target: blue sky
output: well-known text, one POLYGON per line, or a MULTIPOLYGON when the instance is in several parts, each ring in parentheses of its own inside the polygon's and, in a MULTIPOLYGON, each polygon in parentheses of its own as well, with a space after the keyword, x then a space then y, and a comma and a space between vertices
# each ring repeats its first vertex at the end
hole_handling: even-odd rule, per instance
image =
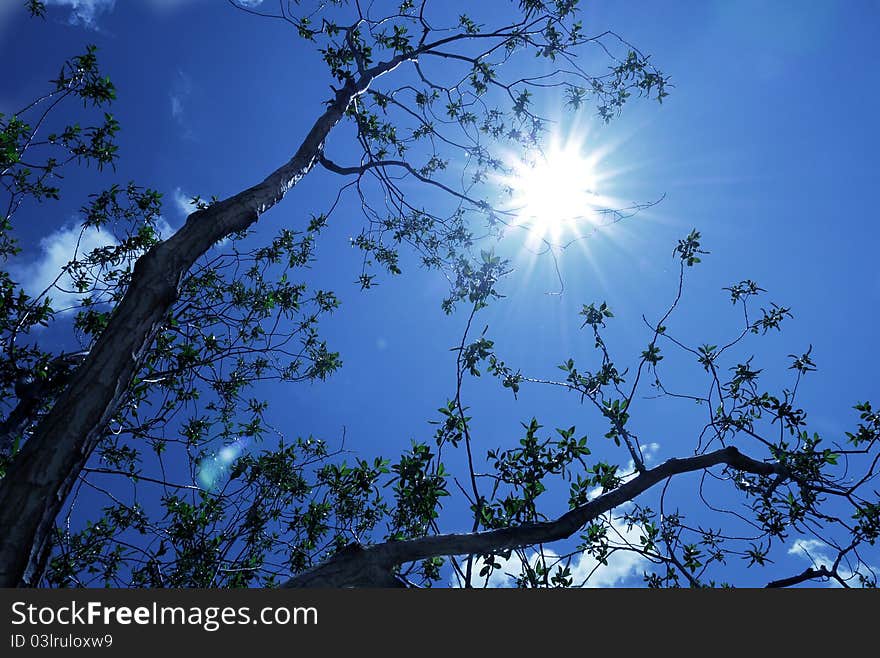
MULTIPOLYGON (((549 295, 559 288, 551 259, 531 256, 509 241, 496 248, 513 256, 515 269, 501 287, 507 297, 479 314, 505 361, 536 377, 556 377, 556 365, 570 356, 588 362, 592 344, 576 315, 582 303, 606 300, 615 311, 608 342, 623 364, 633 364, 649 338, 640 317, 657 318, 674 294, 677 271, 671 253, 677 239, 697 227, 710 254, 689 276, 684 299, 669 328, 693 343, 718 343, 735 335, 739 318, 721 288, 749 277, 769 291, 765 299, 791 306, 794 317, 779 335, 770 335, 748 347, 777 382, 786 382, 787 354, 812 347, 819 371, 804 381, 800 401, 810 414, 811 428, 832 440, 854 425, 853 403, 876 396, 880 354, 874 344, 880 299, 877 208, 880 96, 873 44, 880 29, 880 2, 695 1, 589 2, 584 18, 592 33, 612 28, 652 57, 674 85, 663 105, 635 100, 609 125, 600 124, 589 108, 575 120, 589 131, 586 148, 608 152, 600 166, 608 194, 632 203, 665 197, 662 203, 565 251, 559 258, 565 294, 549 295)), ((226 197, 257 181, 289 158, 328 95, 331 81, 319 57, 285 27, 245 16, 219 0, 54 0, 46 23, 28 19, 15 1, 0 4, 0 56, 8 63, 0 90, 0 111, 11 112, 39 93, 62 61, 92 41, 120 96, 113 110, 123 127, 116 181, 135 180, 164 192, 169 231, 182 223, 190 195, 226 197)), ((357 203, 347 198, 321 239, 313 281, 338 292, 343 308, 322 326, 330 345, 341 352, 345 367, 327 382, 267 389, 275 423, 291 435, 314 434, 333 442, 345 434, 348 449, 393 457, 413 439, 429 440, 436 411, 454 391, 455 361, 450 348, 460 340, 464 317, 444 315, 439 306, 447 285, 438 273, 421 270, 405 255, 403 277, 381 277, 378 287, 363 293, 356 284, 361 258, 348 242, 362 226, 357 203)), ((480 453, 519 439, 519 422, 536 415, 547 428, 576 425, 601 444, 603 421, 558 390, 525 387, 516 403, 492 381, 466 382, 480 453)), ((64 235, 85 195, 100 187, 101 177, 89 170, 69 176, 62 203, 24 210, 27 228, 21 232, 32 277, 51 252, 63 253, 64 235)), ((655 444, 654 461, 691 453, 700 417, 672 401, 645 400, 634 414, 644 442, 655 444)), ((302 226, 310 214, 327 209, 340 177, 316 169, 276 208, 259 221, 268 236, 280 225, 302 226)), ((343 164, 354 151, 343 135, 332 135, 326 151, 343 164)), ((684 387, 701 381, 697 363, 672 371, 684 387)), ((781 553, 777 558, 794 574, 806 565, 798 556, 781 553)), ((608 584, 639 581, 627 565, 608 584)), ((454 507, 442 529, 462 530, 454 507)))

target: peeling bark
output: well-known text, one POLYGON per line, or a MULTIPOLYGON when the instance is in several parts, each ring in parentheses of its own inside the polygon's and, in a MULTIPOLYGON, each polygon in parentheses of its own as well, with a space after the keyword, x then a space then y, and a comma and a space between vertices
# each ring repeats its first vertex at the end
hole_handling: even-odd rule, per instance
POLYGON ((761 462, 742 454, 735 447, 728 447, 714 452, 687 458, 668 460, 656 468, 645 471, 617 488, 564 514, 555 520, 481 532, 430 536, 406 541, 390 541, 356 550, 346 549, 323 563, 290 579, 284 587, 385 587, 396 582, 393 571, 399 565, 436 556, 477 555, 508 549, 521 548, 568 538, 581 529, 586 524, 626 502, 633 500, 642 493, 667 478, 724 464, 741 471, 760 475, 785 474, 777 463, 761 462))

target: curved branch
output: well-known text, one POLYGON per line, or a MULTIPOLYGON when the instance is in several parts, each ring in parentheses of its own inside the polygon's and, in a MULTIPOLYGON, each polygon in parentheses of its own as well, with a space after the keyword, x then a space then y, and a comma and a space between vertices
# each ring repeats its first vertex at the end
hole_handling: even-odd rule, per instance
POLYGON ((768 588, 785 588, 818 578, 828 578, 832 575, 823 564, 819 569, 809 568, 800 574, 790 577, 769 582, 765 587, 768 588))
POLYGON ((489 553, 501 550, 526 547, 568 538, 589 522, 633 499, 658 483, 672 476, 706 469, 723 463, 738 470, 759 475, 783 474, 783 467, 777 463, 761 462, 742 454, 733 446, 706 454, 678 459, 673 458, 652 469, 647 470, 615 489, 550 521, 480 532, 429 536, 406 541, 390 541, 368 547, 352 546, 312 569, 296 576, 285 583, 285 587, 384 587, 394 581, 393 569, 398 565, 431 557, 489 553))
POLYGON ((502 214, 510 214, 490 207, 487 202, 476 199, 455 190, 444 184, 425 176, 419 172, 411 165, 405 161, 399 160, 374 160, 358 166, 343 167, 328 159, 322 153, 319 157, 320 164, 329 171, 342 175, 361 175, 372 169, 394 166, 402 168, 420 181, 437 187, 447 193, 471 204, 478 208, 502 214))

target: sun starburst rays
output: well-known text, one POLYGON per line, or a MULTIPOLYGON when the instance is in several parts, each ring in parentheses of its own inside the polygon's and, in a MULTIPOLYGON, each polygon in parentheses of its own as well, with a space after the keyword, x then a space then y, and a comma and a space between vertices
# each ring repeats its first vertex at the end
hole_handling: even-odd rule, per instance
POLYGON ((527 229, 531 242, 554 243, 594 229, 603 221, 603 210, 613 206, 614 200, 600 193, 604 180, 600 172, 601 151, 585 152, 582 139, 570 139, 564 142, 553 138, 543 151, 529 153, 522 157, 508 160, 509 172, 500 181, 510 194, 506 209, 516 218, 514 225, 527 229))

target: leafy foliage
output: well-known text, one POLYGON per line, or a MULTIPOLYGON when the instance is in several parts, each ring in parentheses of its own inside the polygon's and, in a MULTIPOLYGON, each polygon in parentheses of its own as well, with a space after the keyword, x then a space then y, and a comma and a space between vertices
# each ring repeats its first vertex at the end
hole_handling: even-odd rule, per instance
MULTIPOLYGON (((618 553, 636 554, 648 587, 724 585, 732 562, 765 569, 795 539, 808 537, 832 557, 803 578, 876 586, 876 541, 880 532, 880 501, 875 486, 880 417, 868 401, 855 406, 860 421, 844 441, 812 432, 796 394, 801 378, 818 370, 811 351, 790 355, 792 384, 779 388, 746 347, 792 318, 791 308, 771 302, 752 315, 755 298, 767 292, 748 278, 723 289, 744 314, 738 338, 687 344, 672 325, 688 277, 704 255, 701 233, 693 229, 672 251, 678 266, 678 290, 663 317, 646 325, 646 347, 629 359, 614 354, 607 334, 617 318, 605 301, 584 304, 576 319, 593 349, 565 358, 552 375, 526 373, 501 355, 486 325, 475 339, 477 314, 500 299, 510 265, 487 245, 506 231, 511 215, 494 208, 497 178, 511 168, 497 153, 513 150, 521 159, 540 149, 548 129, 535 98, 548 90, 574 111, 591 102, 602 120, 612 120, 634 95, 664 101, 670 80, 644 55, 613 32, 587 36, 573 0, 519 0, 509 20, 487 28, 477 15, 458 15, 453 25, 434 27, 411 0, 388 9, 337 0, 309 7, 280 2, 279 15, 318 51, 339 90, 358 90, 343 112, 361 150, 355 166, 339 166, 323 151, 316 160, 333 173, 355 177, 342 190, 359 196, 365 227, 352 241, 362 253, 361 288, 376 286, 376 268, 402 275, 407 244, 423 266, 443 271, 451 287, 441 306, 449 316, 467 318, 456 356, 456 386, 439 410, 431 441, 417 441, 396 460, 355 456, 313 437, 290 440, 272 426, 255 384, 324 380, 343 364, 320 334, 320 320, 340 307, 333 292, 310 287, 307 270, 319 252, 319 237, 335 205, 296 228, 283 227, 268 241, 242 231, 203 255, 178 283, 178 295, 149 345, 90 457, 54 534, 51 557, 40 582, 55 586, 270 587, 368 544, 412 546, 428 536, 443 540, 443 508, 463 507, 486 549, 445 561, 446 551, 395 563, 394 576, 407 584, 489 584, 504 572, 520 587, 580 586, 618 553), (584 404, 589 433, 572 426, 547 431, 535 415, 523 424, 516 444, 482 452, 465 390, 485 371, 516 396, 525 387, 553 387, 584 404), (734 445, 750 456, 670 474, 661 490, 628 491, 685 461, 679 456, 656 466, 642 416, 647 393, 670 404, 689 403, 706 414, 691 449, 695 459, 734 445), (534 533, 595 508, 588 521, 557 535, 552 551, 534 533), (610 58, 607 72, 591 76, 574 59, 590 47, 610 58), (109 501, 88 520, 77 505, 85 487, 109 501), (517 73, 525 58, 547 62, 553 73, 531 78, 517 73), (736 501, 727 509, 694 509, 694 489, 703 501, 736 501), (691 368, 686 390, 667 371, 691 368), (689 489, 687 507, 670 493, 679 482, 689 489), (567 492, 567 510, 560 512, 554 491, 567 492)), ((73 255, 52 290, 25 292, 5 266, 0 273, 0 390, 3 400, 2 473, 26 441, 38 440, 35 427, 121 308, 139 260, 161 243, 161 194, 133 183, 111 183, 81 207, 81 230, 107 232, 107 245, 73 255), (63 313, 72 311, 77 352, 50 351, 38 329, 59 330, 63 313), (56 308, 52 297, 63 285, 79 299, 75 309, 56 308)), ((8 200, 0 228, 3 265, 19 255, 12 219, 23 203, 58 200, 61 169, 76 164, 113 168, 119 125, 108 111, 116 90, 100 69, 92 46, 64 64, 44 97, 0 121, 0 178, 8 200)), ((46 16, 45 2, 28 1, 32 16, 46 16)), ((194 199, 199 212, 219 203, 194 199)))

